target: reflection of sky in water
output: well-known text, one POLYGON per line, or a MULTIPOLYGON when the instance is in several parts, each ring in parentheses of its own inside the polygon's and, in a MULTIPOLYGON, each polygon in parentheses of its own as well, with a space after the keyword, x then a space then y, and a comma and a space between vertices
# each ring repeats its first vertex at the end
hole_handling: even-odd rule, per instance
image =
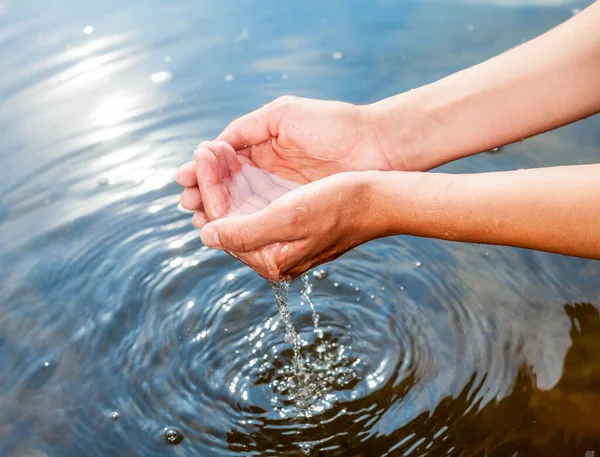
MULTIPOLYGON (((35 293, 64 312, 61 319, 83 316, 87 332, 105 303, 107 308, 98 319, 105 323, 124 311, 110 308, 114 293, 139 312, 158 313, 171 302, 182 305, 174 315, 180 320, 206 305, 200 298, 246 287, 235 299, 249 299, 259 288, 255 278, 202 248, 188 222, 176 210, 178 188, 172 182, 177 165, 189 159, 199 140, 214 137, 227 122, 279 95, 289 94, 366 103, 424 84, 487 58, 532 37, 565 20, 587 2, 490 0, 486 1, 327 1, 289 2, 265 1, 90 2, 60 1, 44 7, 41 2, 0 1, 0 121, 1 143, 0 253, 16 274, 12 287, 23 278, 33 277, 35 293), (70 270, 78 261, 85 267, 100 261, 103 281, 88 285, 70 270), (80 293, 85 298, 72 309, 68 306, 80 293), (191 268, 208 261, 201 274, 191 268), (66 290, 56 295, 55 283, 66 290)), ((377 281, 401 286, 408 302, 422 304, 441 342, 453 341, 446 313, 434 293, 447 287, 460 292, 460 300, 477 307, 472 327, 492 336, 507 322, 523 342, 522 354, 535 369, 537 386, 548 390, 560 380, 570 324, 561 305, 576 300, 598 301, 597 264, 554 256, 474 246, 441 245, 421 240, 385 240, 342 260, 336 274, 352 277, 366 262, 378 272, 377 281), (539 303, 551 303, 540 319, 539 303)), ((453 171, 474 171, 597 161, 600 138, 597 117, 507 148, 502 154, 478 156, 446 167, 453 171)), ((398 420, 408 421, 444 395, 462 389, 461 367, 466 374, 489 355, 486 347, 468 347, 458 359, 453 345, 438 348, 436 383, 416 393, 396 412, 398 420)), ((162 328, 161 314, 151 314, 138 324, 134 338, 143 341, 156 328, 177 342, 178 323, 162 328)), ((224 326, 195 328, 194 342, 211 340, 224 326)), ((237 313, 227 324, 233 327, 250 308, 229 304, 223 306, 237 313)), ((378 284, 361 298, 384 293, 378 284)), ((377 386, 380 380, 376 371, 365 381, 377 386)), ((387 297, 376 311, 387 312, 387 297)), ((505 395, 492 389, 486 395, 505 395)), ((506 374, 500 364, 496 375, 506 374)))

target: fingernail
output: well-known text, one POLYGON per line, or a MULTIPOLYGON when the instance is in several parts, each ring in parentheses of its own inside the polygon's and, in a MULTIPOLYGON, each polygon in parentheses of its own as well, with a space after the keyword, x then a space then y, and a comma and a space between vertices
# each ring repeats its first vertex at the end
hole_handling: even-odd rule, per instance
POLYGON ((208 247, 215 248, 221 248, 219 236, 217 230, 211 227, 204 227, 201 231, 201 240, 204 245, 208 247))

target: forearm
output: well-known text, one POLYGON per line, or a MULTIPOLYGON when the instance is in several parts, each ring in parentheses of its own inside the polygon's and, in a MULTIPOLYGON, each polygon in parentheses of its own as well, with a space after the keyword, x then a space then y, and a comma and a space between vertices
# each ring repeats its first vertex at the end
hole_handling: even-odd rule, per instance
POLYGON ((600 164, 464 175, 391 172, 376 172, 369 177, 372 189, 370 209, 372 238, 401 234, 468 242, 514 246, 584 257, 600 259, 600 164))
POLYGON ((382 101, 368 107, 374 113, 382 147, 389 154, 391 163, 396 163, 395 151, 403 149, 403 162, 397 166, 423 171, 453 160, 517 141, 587 117, 600 111, 600 2, 596 2, 584 11, 545 34, 520 46, 480 64, 418 89, 382 101))

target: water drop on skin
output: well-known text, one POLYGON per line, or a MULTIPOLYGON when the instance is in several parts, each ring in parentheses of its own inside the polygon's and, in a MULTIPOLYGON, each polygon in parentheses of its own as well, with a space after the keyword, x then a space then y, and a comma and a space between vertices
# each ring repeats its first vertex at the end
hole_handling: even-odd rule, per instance
POLYGON ((110 419, 113 421, 117 421, 119 418, 119 413, 117 412, 113 412, 112 414, 111 412, 110 419))

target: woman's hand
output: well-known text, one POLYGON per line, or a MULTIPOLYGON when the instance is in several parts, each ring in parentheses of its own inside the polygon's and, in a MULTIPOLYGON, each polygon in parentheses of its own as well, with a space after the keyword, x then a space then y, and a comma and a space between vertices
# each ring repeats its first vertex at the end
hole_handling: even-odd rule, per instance
POLYGON ((280 178, 256 167, 247 157, 237 155, 231 146, 223 142, 207 143, 195 153, 196 180, 198 187, 185 189, 180 200, 185 208, 196 211, 193 220, 195 227, 202 228, 201 239, 206 246, 224 250, 254 269, 262 276, 271 280, 296 277, 311 268, 333 259, 374 236, 368 215, 370 192, 369 173, 359 172, 340 173, 303 186, 280 178))
MULTIPOLYGON (((409 169, 397 152, 393 157, 380 148, 380 124, 378 120, 378 110, 373 105, 357 106, 348 103, 316 100, 284 96, 232 122, 216 139, 229 143, 239 155, 247 158, 257 167, 284 179, 303 184, 341 172, 350 171, 409 169)), ((187 187, 195 187, 197 183, 194 163, 184 164, 179 173, 179 183, 187 187)), ((199 150, 211 143, 205 142, 200 144, 199 150)))
POLYGON ((308 270, 323 263, 333 260, 354 247, 371 239, 368 221, 369 195, 369 185, 364 173, 341 173, 301 187, 284 194, 262 209, 250 214, 235 215, 216 220, 204 226, 201 233, 201 239, 206 246, 225 250, 252 268, 260 275, 271 280, 296 277, 308 270))

